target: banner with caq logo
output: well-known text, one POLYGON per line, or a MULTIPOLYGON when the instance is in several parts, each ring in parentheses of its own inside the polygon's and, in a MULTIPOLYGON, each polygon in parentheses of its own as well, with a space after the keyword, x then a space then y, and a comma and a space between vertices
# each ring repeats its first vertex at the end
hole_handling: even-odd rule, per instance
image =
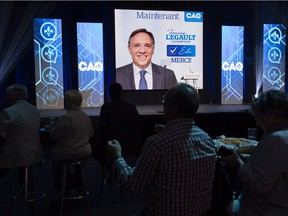
POLYGON ((78 88, 82 95, 83 99, 82 103, 82 107, 101 107, 104 102, 104 70, 103 47, 103 36, 102 23, 83 23, 77 22, 77 37, 78 59, 78 88))

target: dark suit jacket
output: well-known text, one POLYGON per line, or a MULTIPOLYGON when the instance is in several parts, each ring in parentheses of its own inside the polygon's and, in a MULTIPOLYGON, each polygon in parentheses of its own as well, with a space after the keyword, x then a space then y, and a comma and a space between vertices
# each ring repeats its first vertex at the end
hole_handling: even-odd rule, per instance
MULTIPOLYGON (((176 85, 177 81, 174 72, 171 70, 158 65, 152 63, 153 87, 151 88, 156 89, 168 89, 176 85), (166 86, 165 83, 165 76, 164 72, 166 71, 166 86)), ((126 65, 116 69, 116 82, 120 83, 122 86, 124 90, 131 90, 136 89, 134 79, 133 67, 133 63, 126 65)))

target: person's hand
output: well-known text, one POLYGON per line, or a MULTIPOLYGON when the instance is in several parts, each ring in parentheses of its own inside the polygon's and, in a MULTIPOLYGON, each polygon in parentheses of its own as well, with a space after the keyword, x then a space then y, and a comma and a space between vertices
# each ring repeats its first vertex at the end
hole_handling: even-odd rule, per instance
POLYGON ((111 140, 107 142, 107 146, 106 148, 108 156, 112 157, 113 158, 121 157, 122 155, 122 149, 120 144, 117 140, 113 139, 114 140, 111 140))
POLYGON ((233 150, 231 150, 231 154, 227 156, 221 157, 221 160, 225 162, 228 166, 233 168, 237 168, 241 167, 244 163, 239 155, 233 150))
POLYGON ((155 130, 153 131, 157 133, 162 132, 165 128, 165 126, 161 124, 155 124, 153 129, 155 130))

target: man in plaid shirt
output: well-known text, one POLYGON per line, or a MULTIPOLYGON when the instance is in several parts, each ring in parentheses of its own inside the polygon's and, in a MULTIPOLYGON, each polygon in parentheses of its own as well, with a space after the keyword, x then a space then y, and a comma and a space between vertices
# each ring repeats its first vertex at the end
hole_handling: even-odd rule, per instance
POLYGON ((192 86, 182 83, 170 88, 163 101, 164 109, 164 116, 167 123, 164 130, 148 138, 145 142, 140 156, 134 168, 127 165, 121 154, 121 146, 117 140, 108 141, 107 149, 108 153, 114 160, 113 164, 126 190, 136 195, 145 191, 145 205, 141 215, 178 216, 204 216, 211 206, 212 190, 215 159, 216 154, 215 150, 214 143, 210 136, 194 124, 194 118, 199 106, 199 97, 197 92, 192 86))

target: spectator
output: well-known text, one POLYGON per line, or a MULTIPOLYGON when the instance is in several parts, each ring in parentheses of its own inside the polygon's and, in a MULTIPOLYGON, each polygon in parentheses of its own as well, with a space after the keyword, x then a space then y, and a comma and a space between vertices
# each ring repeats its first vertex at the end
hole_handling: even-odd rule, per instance
POLYGON ((248 161, 244 163, 236 152, 232 152, 232 155, 223 159, 232 167, 239 168, 238 177, 240 188, 240 202, 239 209, 233 208, 236 211, 233 213, 243 216, 251 215, 272 216, 288 216, 288 201, 287 197, 288 185, 288 114, 288 95, 278 90, 270 90, 263 93, 251 103, 251 112, 258 126, 262 129, 264 133, 257 146, 248 161))
MULTIPOLYGON (((42 161, 44 157, 39 138, 40 116, 38 109, 34 106, 28 103, 28 92, 25 86, 19 84, 15 84, 7 87, 7 101, 10 106, 2 111, 0 114, 0 134, 3 138, 3 143, 0 143, 0 176, 4 176, 8 172, 10 168, 17 167, 22 167, 30 164, 34 164, 42 161)), ((24 181, 24 177, 22 180, 24 181)))
POLYGON ((126 190, 134 194, 145 192, 145 205, 141 215, 168 216, 173 215, 177 216, 190 215, 196 216, 205 214, 211 208, 212 188, 215 159, 216 154, 213 140, 202 130, 194 124, 194 118, 199 106, 199 99, 197 91, 190 85, 182 83, 175 86, 168 90, 163 102, 164 108, 164 116, 167 124, 164 130, 152 136, 145 141, 140 157, 133 168, 127 165, 122 156, 121 150, 121 146, 117 140, 112 140, 108 142, 107 149, 108 153, 114 160, 113 164, 126 190))
POLYGON ((140 120, 138 112, 135 105, 125 102, 121 99, 123 90, 121 85, 118 83, 114 83, 109 86, 109 93, 111 98, 111 102, 108 102, 102 105, 100 113, 100 120, 99 133, 101 145, 100 149, 95 149, 95 155, 98 151, 98 158, 103 157, 99 160, 102 161, 108 159, 102 156, 106 155, 106 145, 108 140, 115 139, 119 140, 122 144, 122 153, 127 159, 128 155, 132 163, 139 156, 142 145, 142 140, 140 130, 140 120))
POLYGON ((67 113, 59 118, 56 123, 55 127, 51 129, 50 133, 51 139, 55 141, 55 146, 53 146, 51 153, 53 162, 54 186, 55 188, 59 188, 61 181, 61 167, 58 161, 67 160, 84 159, 91 155, 92 150, 90 145, 89 140, 92 136, 94 132, 92 126, 90 118, 81 110, 82 96, 80 92, 75 90, 69 90, 65 92, 64 99, 64 108, 67 109, 67 113))

